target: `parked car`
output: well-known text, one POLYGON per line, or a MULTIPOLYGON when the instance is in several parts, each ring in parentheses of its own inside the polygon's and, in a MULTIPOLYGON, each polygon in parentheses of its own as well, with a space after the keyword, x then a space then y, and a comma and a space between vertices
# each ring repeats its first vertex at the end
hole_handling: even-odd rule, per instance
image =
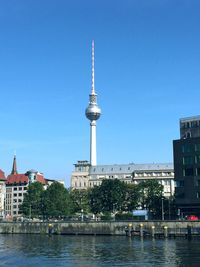
POLYGON ((186 219, 190 221, 195 221, 199 220, 199 217, 195 215, 188 215, 186 219))

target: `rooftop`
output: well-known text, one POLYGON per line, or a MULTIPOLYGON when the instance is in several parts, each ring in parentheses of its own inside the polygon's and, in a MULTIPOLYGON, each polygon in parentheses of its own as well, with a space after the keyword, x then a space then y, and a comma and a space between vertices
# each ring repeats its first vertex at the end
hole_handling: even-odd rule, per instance
POLYGON ((172 163, 157 163, 137 164, 131 163, 129 164, 125 164, 103 165, 91 166, 90 169, 90 174, 94 174, 111 173, 131 173, 137 171, 173 171, 174 167, 172 163))

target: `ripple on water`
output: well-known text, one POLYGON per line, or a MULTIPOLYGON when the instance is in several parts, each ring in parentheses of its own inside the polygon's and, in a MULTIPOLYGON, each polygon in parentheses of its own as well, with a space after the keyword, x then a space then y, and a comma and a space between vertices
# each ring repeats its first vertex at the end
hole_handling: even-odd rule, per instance
POLYGON ((90 266, 88 267, 97 266, 145 266, 168 266, 173 267, 182 266, 199 266, 200 258, 200 251, 199 240, 193 240, 190 242, 184 239, 170 240, 155 240, 147 239, 141 240, 138 238, 133 239, 125 237, 99 236, 51 236, 51 237, 44 235, 0 235, 0 266, 19 267, 29 267, 36 266, 40 267, 53 266, 65 266, 69 267, 74 266, 90 266))

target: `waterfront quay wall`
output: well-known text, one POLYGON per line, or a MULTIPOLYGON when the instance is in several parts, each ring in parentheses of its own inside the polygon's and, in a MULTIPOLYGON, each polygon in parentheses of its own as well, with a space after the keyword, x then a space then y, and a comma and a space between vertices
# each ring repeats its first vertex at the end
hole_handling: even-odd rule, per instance
POLYGON ((168 237, 185 236, 200 235, 200 221, 109 221, 87 222, 71 222, 73 221, 65 222, 66 221, 58 222, 51 221, 49 222, 0 222, 0 234, 48 234, 83 235, 123 235, 132 236, 139 235, 137 236, 168 237))

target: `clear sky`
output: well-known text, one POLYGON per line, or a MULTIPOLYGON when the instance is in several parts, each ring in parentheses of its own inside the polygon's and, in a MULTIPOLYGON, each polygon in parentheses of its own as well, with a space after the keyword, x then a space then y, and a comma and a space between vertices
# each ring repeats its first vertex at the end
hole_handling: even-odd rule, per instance
POLYGON ((70 183, 70 174, 73 169, 73 164, 78 160, 89 160, 89 121, 84 117, 91 88, 91 40, 95 39, 95 85, 98 96, 98 103, 102 110, 102 115, 97 124, 97 158, 98 164, 173 162, 172 139, 179 139, 179 118, 200 114, 200 0, 194 0, 108 0, 5 0, 0 0, 0 90, 1 94, 0 117, 1 124, 0 139, 0 167, 8 175, 11 170, 13 156, 16 150, 18 170, 21 173, 33 168, 43 172, 46 178, 64 179, 68 187, 70 183))

